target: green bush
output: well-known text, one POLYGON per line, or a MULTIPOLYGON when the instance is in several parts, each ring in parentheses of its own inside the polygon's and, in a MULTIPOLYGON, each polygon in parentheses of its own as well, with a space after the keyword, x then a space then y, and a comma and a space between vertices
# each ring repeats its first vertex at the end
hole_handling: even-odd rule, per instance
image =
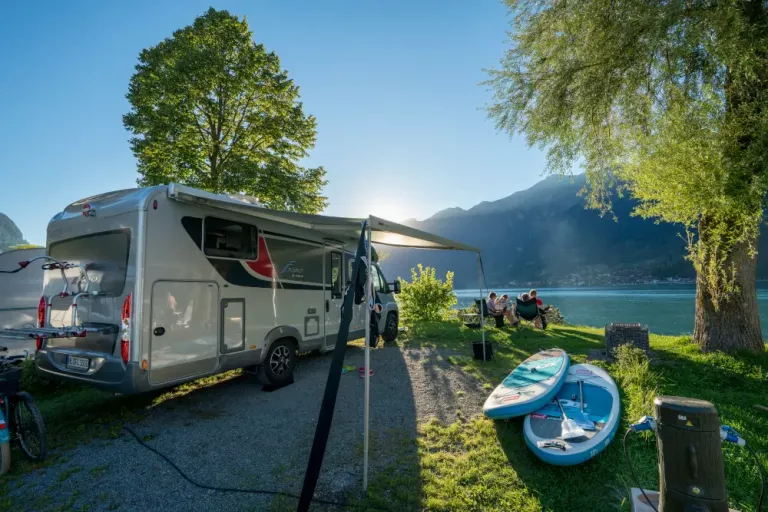
POLYGON ((556 306, 550 305, 545 315, 546 319, 549 324, 566 325, 565 319, 561 311, 556 306))
POLYGON ((33 359, 27 359, 22 362, 22 371, 20 383, 20 390, 29 392, 34 395, 47 395, 54 394, 58 391, 75 387, 77 385, 66 381, 56 380, 51 380, 38 373, 33 359))
POLYGON ((444 281, 437 279, 434 267, 424 267, 420 264, 415 268, 411 269, 411 282, 401 279, 402 291, 397 297, 401 319, 406 322, 421 321, 437 321, 445 319, 448 315, 452 306, 458 302, 453 290, 453 272, 448 271, 444 281))
POLYGON ((655 373, 651 371, 648 358, 644 350, 627 344, 618 347, 613 351, 615 359, 615 374, 618 378, 620 386, 627 398, 625 405, 629 419, 637 419, 647 414, 651 414, 653 410, 653 399, 658 394, 659 378, 655 373))

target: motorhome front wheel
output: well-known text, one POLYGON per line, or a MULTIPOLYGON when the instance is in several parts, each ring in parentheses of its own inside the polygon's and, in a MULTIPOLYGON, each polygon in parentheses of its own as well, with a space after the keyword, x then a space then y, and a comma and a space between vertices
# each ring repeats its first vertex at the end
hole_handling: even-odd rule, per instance
POLYGON ((262 365, 260 375, 263 381, 266 380, 265 384, 279 385, 284 384, 290 381, 297 361, 297 351, 295 343, 287 339, 282 339, 274 342, 270 347, 266 357, 262 365))
POLYGON ((396 340, 398 333, 398 319, 395 313, 390 312, 387 317, 384 331, 382 336, 386 342, 393 342, 396 340))

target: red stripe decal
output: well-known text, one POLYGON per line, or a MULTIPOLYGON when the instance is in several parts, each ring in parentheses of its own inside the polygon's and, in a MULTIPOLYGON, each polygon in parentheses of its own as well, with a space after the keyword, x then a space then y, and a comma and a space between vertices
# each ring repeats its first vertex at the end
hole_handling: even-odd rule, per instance
POLYGON ((272 279, 276 277, 276 273, 270 257, 266 242, 263 236, 259 236, 258 241, 258 256, 256 260, 245 261, 245 263, 251 270, 268 279, 272 279))

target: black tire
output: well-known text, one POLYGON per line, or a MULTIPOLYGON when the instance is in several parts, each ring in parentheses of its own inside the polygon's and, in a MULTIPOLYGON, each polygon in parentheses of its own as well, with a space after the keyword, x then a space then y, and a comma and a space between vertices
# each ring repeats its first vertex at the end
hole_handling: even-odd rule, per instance
POLYGON ((43 461, 46 455, 46 431, 42 415, 39 410, 33 398, 29 393, 23 392, 19 392, 12 399, 12 408, 13 428, 12 432, 15 436, 21 450, 27 458, 33 461, 43 461))
POLYGON ((394 312, 390 312, 387 316, 384 331, 382 334, 382 338, 383 338, 385 342, 392 342, 396 341, 399 332, 398 317, 394 312))
POLYGON ((297 348, 295 343, 290 339, 281 339, 272 343, 263 362, 260 366, 259 377, 263 384, 279 386, 291 382, 293 377, 293 373, 297 360, 297 348))

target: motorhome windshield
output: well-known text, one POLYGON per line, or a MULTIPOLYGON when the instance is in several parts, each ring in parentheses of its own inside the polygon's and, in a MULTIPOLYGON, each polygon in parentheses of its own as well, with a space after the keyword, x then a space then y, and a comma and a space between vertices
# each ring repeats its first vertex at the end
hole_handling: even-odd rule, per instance
POLYGON ((60 261, 85 264, 92 284, 96 286, 98 291, 115 295, 120 295, 125 285, 130 245, 130 231, 122 230, 67 239, 51 244, 49 251, 50 256, 60 261))

